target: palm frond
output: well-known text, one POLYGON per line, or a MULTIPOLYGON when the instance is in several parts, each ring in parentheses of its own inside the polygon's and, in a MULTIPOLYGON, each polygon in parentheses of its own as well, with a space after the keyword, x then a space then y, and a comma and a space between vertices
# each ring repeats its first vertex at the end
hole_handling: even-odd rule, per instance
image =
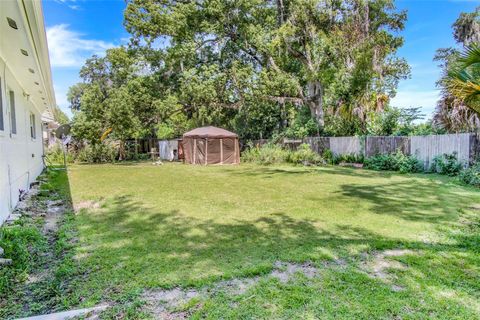
POLYGON ((477 44, 472 44, 472 45, 468 47, 464 53, 460 57, 459 61, 463 68, 467 69, 475 65, 480 65, 480 46, 477 44))
POLYGON ((480 47, 476 44, 469 47, 449 70, 442 81, 444 87, 449 93, 457 98, 479 115, 480 113, 480 47))

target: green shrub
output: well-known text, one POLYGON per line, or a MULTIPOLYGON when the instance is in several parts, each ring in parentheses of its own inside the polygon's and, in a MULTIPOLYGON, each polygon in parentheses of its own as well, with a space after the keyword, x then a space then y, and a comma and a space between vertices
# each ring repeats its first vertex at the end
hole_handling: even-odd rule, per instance
POLYGON ((332 165, 336 163, 334 161, 335 159, 333 152, 329 149, 325 149, 322 154, 322 158, 326 161, 325 162, 332 165))
POLYGON ((125 154, 125 159, 123 160, 132 161, 141 161, 148 160, 152 158, 151 154, 145 153, 137 153, 131 150, 127 150, 127 151, 125 154))
POLYGON ((312 150, 308 144, 301 144, 296 151, 290 151, 287 153, 286 162, 297 164, 312 165, 316 165, 320 164, 324 162, 321 156, 312 150))
POLYGON ((478 162, 476 163, 470 167, 463 170, 459 173, 459 180, 465 183, 476 187, 480 187, 480 163, 478 162))
MULTIPOLYGON (((63 164, 64 162, 64 156, 62 146, 59 144, 55 144, 55 145, 48 149, 46 153, 46 155, 49 161, 53 164, 63 164)), ((68 152, 66 152, 66 162, 69 163, 73 163, 74 161, 74 157, 72 153, 68 152)))
POLYGON ((402 173, 414 173, 423 171, 423 164, 417 159, 413 156, 407 156, 398 151, 392 154, 378 155, 371 157, 366 159, 364 163, 365 168, 379 171, 383 170, 392 171, 398 171, 402 173))
POLYGON ((438 156, 434 157, 432 162, 431 171, 441 174, 451 176, 455 176, 459 174, 462 169, 462 164, 457 161, 457 156, 456 152, 451 154, 445 154, 438 156))
POLYGON ((404 156, 402 157, 397 158, 400 173, 417 173, 422 172, 424 171, 424 167, 422 162, 415 157, 413 156, 406 156, 402 154, 404 156))
POLYGON ((378 171, 383 170, 396 171, 398 167, 396 167, 392 156, 390 155, 377 155, 366 159, 364 165, 365 168, 378 171))
POLYGON ((348 163, 364 163, 364 156, 361 154, 353 154, 335 155, 331 150, 327 149, 322 153, 322 157, 326 163, 333 165, 338 164, 343 162, 348 163))
POLYGON ((113 162, 117 159, 118 151, 116 147, 111 144, 102 143, 95 145, 87 145, 82 149, 78 152, 75 160, 79 162, 97 163, 106 162, 113 162))
POLYGON ((251 147, 242 153, 242 161, 247 162, 252 162, 266 165, 278 163, 288 163, 309 165, 312 164, 320 164, 324 162, 321 156, 311 150, 308 144, 301 144, 298 149, 294 151, 284 149, 278 145, 269 143, 259 147, 251 147))
POLYGON ((289 151, 283 149, 279 146, 274 144, 266 144, 260 147, 251 147, 246 150, 242 153, 242 161, 268 165, 268 164, 281 163, 285 163, 288 156, 289 151))
POLYGON ((346 163, 364 163, 364 156, 361 154, 355 154, 351 153, 353 154, 348 154, 338 155, 334 156, 333 163, 334 164, 338 164, 343 162, 346 163))

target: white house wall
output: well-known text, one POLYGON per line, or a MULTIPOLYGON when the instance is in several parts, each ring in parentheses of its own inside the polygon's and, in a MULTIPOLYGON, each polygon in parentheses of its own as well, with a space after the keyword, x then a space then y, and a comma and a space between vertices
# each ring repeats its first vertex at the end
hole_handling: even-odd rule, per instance
POLYGON ((41 1, 37 0, 14 0, 4 1, 0 0, 0 76, 2 107, 4 127, 0 132, 0 224, 2 224, 18 203, 20 191, 28 189, 30 185, 43 170, 43 153, 41 113, 55 105, 55 100, 52 82, 47 43, 41 1), (9 99, 9 90, 15 93, 16 126, 17 130, 16 134, 11 133, 11 115, 9 99), (30 127, 30 114, 35 115, 35 138, 31 138, 30 127))
POLYGON ((0 225, 6 218, 19 201, 20 190, 28 190, 30 185, 43 170, 43 163, 42 158, 43 152, 41 118, 40 113, 30 100, 23 94, 24 92, 19 83, 15 78, 13 73, 4 62, 0 58, 0 63, 1 95, 3 108, 4 130, 0 130, 0 225), (10 106, 8 96, 10 89, 15 93, 15 101, 17 133, 11 135, 10 106), (29 117, 32 112, 35 116, 35 123, 36 139, 31 138, 30 129, 30 119, 29 117))

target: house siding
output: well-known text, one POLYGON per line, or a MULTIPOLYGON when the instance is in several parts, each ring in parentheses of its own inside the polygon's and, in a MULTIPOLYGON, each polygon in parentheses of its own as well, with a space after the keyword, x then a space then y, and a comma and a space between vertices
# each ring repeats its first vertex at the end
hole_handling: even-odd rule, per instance
POLYGON ((20 190, 28 190, 31 182, 33 182, 43 170, 43 146, 41 136, 42 131, 40 118, 41 114, 23 93, 23 90, 6 63, 0 58, 1 97, 3 108, 4 129, 0 131, 0 225, 4 222, 15 207, 19 200, 20 190), (15 98, 15 106, 16 134, 12 134, 12 120, 10 107, 9 94, 10 90, 14 92, 15 98), (30 114, 34 113, 36 120, 35 126, 37 134, 35 139, 31 137, 30 128, 30 114))
POLYGON ((43 170, 43 149, 41 115, 56 104, 52 81, 47 42, 41 1, 35 0, 0 1, 0 74, 2 109, 3 128, 0 129, 0 225, 7 219, 18 203, 21 191, 27 191, 32 183, 43 170), (30 117, 33 113, 35 117, 35 125, 36 137, 32 137, 30 127, 30 117), (12 91, 15 102, 15 115, 11 110, 11 96, 12 91), (14 27, 8 20, 16 22, 14 27))

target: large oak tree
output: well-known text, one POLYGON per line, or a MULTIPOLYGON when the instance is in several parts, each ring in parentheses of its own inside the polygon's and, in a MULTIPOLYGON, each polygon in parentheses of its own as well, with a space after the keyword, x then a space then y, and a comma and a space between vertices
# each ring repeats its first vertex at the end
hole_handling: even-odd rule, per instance
POLYGON ((281 106, 286 103, 307 106, 320 128, 325 125, 325 112, 338 113, 362 118, 367 110, 381 108, 395 92, 399 79, 408 75, 408 67, 404 60, 397 58, 395 54, 404 41, 396 33, 402 29, 406 16, 404 12, 396 12, 392 0, 277 0, 273 1, 255 0, 199 0, 195 1, 161 0, 131 0, 125 12, 125 26, 133 36, 133 42, 138 49, 148 53, 152 66, 170 94, 175 96, 175 103, 186 112, 194 112, 202 107, 241 108, 250 101, 271 101, 281 106))

